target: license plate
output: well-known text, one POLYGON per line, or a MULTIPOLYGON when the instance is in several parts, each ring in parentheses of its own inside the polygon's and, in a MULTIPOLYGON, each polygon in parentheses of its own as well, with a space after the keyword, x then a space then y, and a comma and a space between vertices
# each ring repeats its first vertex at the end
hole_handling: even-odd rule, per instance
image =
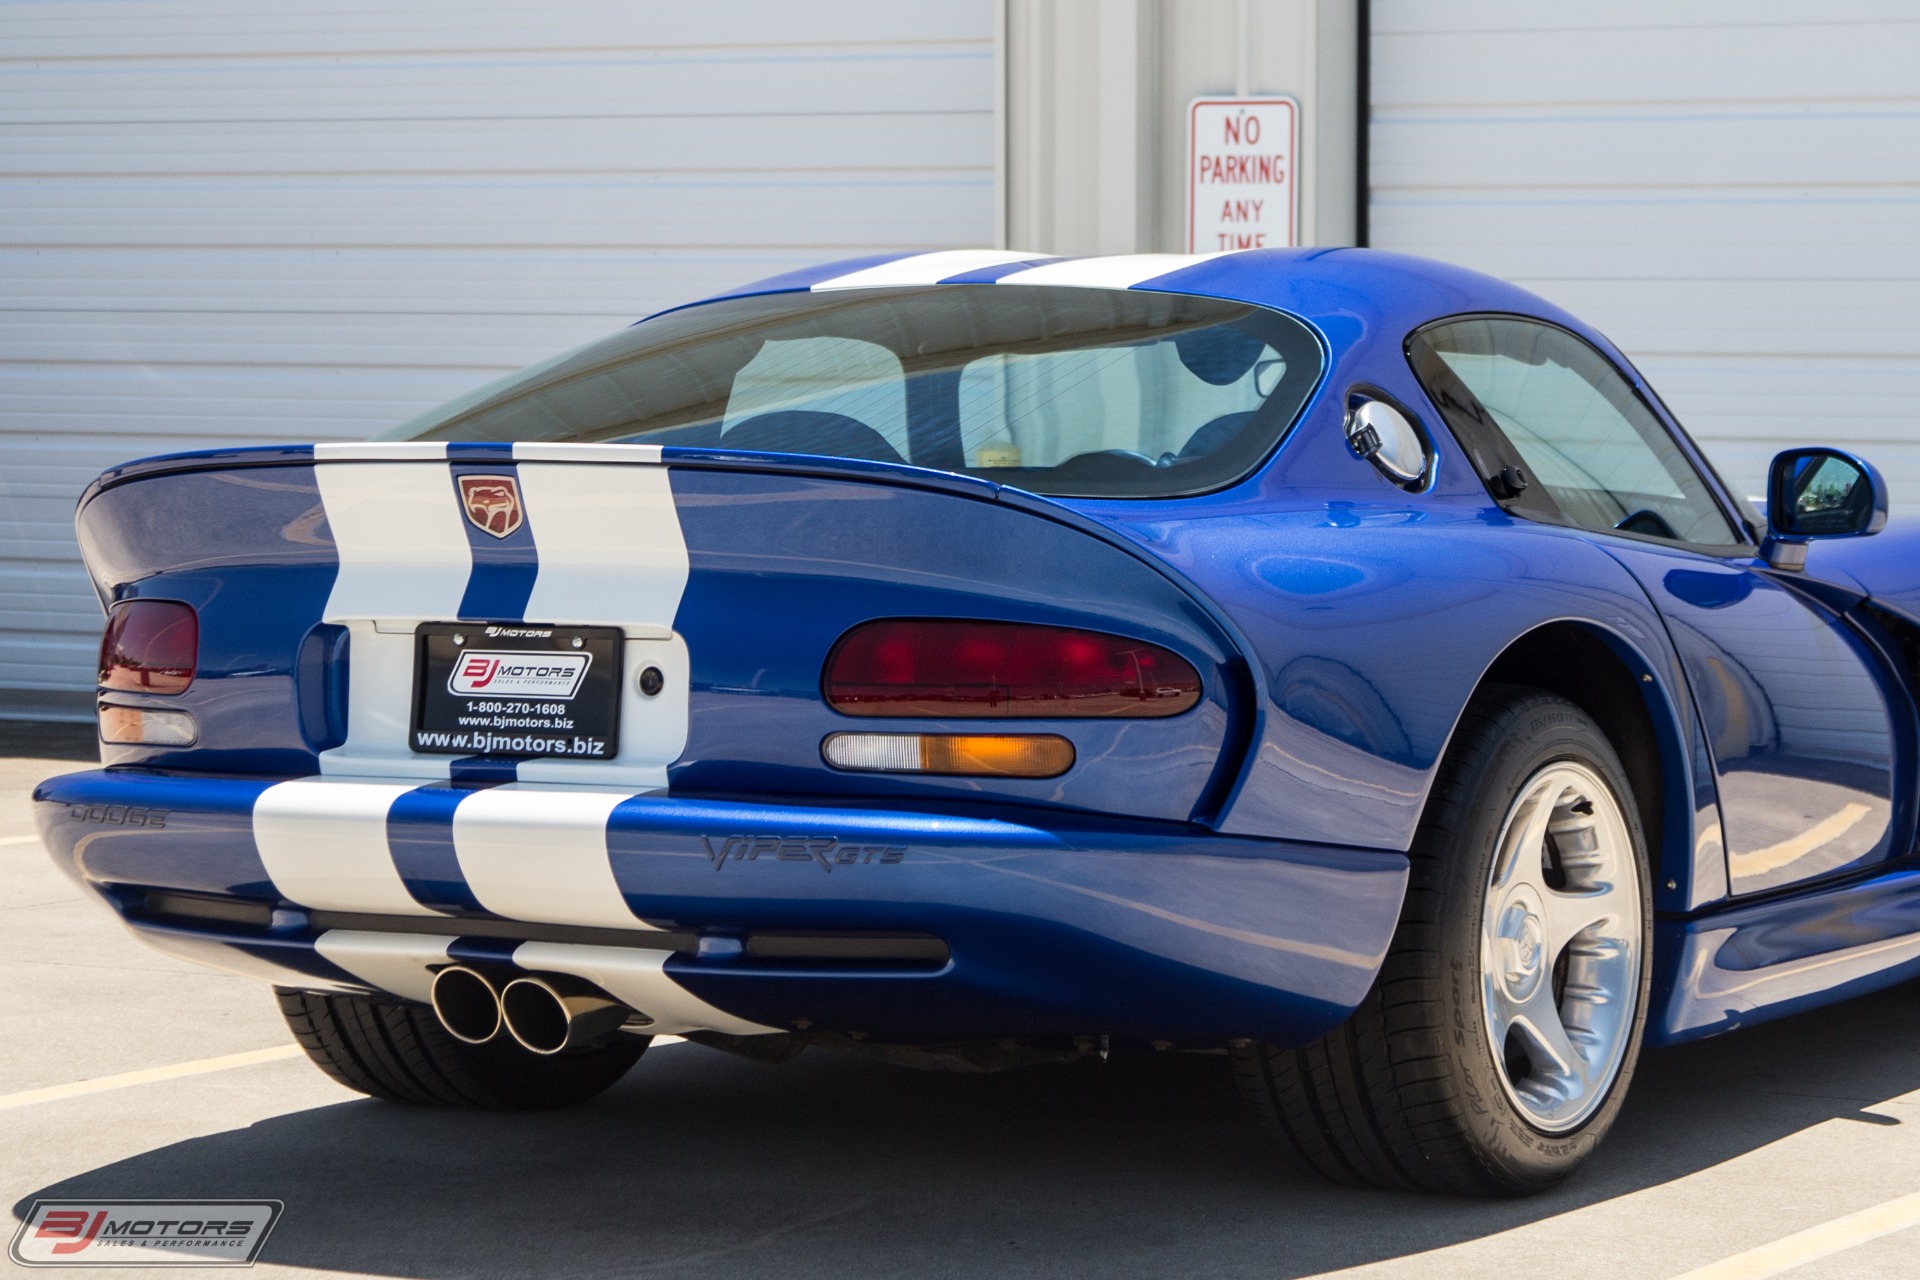
POLYGON ((417 628, 412 744, 416 752, 526 758, 608 759, 617 755, 623 637, 619 628, 553 626, 518 623, 426 623, 417 628))

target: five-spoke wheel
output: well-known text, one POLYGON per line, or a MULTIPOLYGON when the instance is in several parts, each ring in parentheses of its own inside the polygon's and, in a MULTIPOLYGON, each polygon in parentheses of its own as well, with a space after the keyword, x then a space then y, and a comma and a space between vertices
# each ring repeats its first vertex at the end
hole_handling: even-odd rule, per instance
POLYGON ((1617 1115, 1635 1064, 1647 1007, 1651 893, 1638 803, 1612 744, 1585 709, 1544 690, 1490 684, 1462 716, 1409 856, 1410 880, 1400 924, 1372 992, 1347 1022, 1310 1046, 1248 1045, 1232 1050, 1241 1090, 1278 1146, 1306 1168, 1341 1182, 1491 1195, 1527 1194, 1559 1183, 1589 1157, 1617 1115))
POLYGON ((1542 768, 1529 780, 1507 814, 1486 891, 1480 954, 1484 1017, 1510 1102, 1536 1127, 1547 1133, 1565 1133, 1587 1120, 1605 1097, 1626 1054, 1638 996, 1642 956, 1640 883, 1627 822, 1611 789, 1591 768, 1564 760, 1542 768))

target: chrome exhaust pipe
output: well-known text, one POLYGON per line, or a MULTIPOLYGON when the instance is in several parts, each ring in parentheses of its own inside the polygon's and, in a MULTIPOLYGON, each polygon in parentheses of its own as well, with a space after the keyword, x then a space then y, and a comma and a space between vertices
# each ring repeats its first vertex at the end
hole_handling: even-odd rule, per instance
POLYGON ((565 975, 534 975, 514 979, 501 991, 499 1003, 505 1026, 515 1041, 534 1054, 551 1055, 570 1049, 589 1047, 607 1038, 633 1016, 634 1011, 589 982, 565 975))
POLYGON ((432 981, 430 995, 431 1007, 442 1027, 455 1038, 468 1044, 482 1044, 494 1039, 503 1025, 501 994, 492 979, 480 971, 464 965, 454 965, 438 970, 432 981))

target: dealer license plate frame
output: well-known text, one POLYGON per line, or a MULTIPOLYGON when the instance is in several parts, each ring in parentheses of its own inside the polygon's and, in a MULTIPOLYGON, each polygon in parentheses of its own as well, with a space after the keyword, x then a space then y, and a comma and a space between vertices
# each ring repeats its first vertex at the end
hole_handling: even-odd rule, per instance
POLYGON ((414 752, 519 759, 610 760, 618 755, 624 635, 619 627, 509 622, 424 622, 415 629, 415 672, 409 742, 414 752), (582 656, 587 665, 572 678, 582 656), (490 674, 487 659, 497 659, 490 674))

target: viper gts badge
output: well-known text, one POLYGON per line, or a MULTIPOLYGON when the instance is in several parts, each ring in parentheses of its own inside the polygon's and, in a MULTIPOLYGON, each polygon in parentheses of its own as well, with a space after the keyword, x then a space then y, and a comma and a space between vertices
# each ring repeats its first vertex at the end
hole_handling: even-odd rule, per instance
POLYGON ((458 487, 463 508, 469 521, 476 527, 496 538, 506 538, 520 528, 525 520, 516 478, 508 475, 463 475, 458 477, 458 487))
POLYGON ((736 835, 724 837, 701 837, 706 853, 717 871, 729 861, 752 862, 765 858, 770 861, 813 862, 829 874, 835 867, 863 864, 896 865, 903 861, 907 851, 904 846, 849 844, 832 837, 791 837, 760 835, 736 835))

